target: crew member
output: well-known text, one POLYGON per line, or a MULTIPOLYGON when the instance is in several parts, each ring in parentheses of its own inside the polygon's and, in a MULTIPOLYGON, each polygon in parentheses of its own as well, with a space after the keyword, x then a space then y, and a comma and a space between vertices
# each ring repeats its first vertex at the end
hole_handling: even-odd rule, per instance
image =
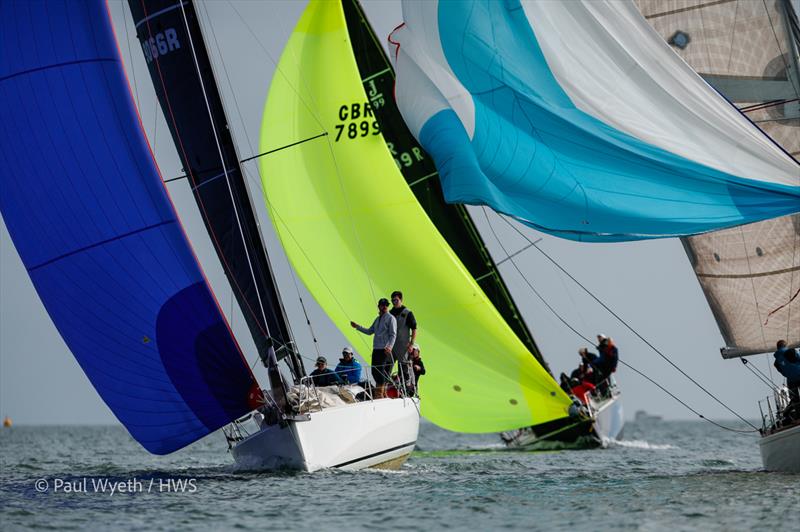
POLYGON ((786 340, 779 340, 777 343, 777 349, 774 355, 775 360, 774 365, 780 374, 786 378, 789 391, 790 400, 795 409, 800 402, 800 365, 800 355, 796 349, 788 348, 786 340))
POLYGON ((388 311, 390 302, 385 298, 381 298, 378 302, 379 313, 369 328, 365 328, 355 322, 351 321, 351 326, 361 332, 368 335, 374 335, 371 364, 372 368, 372 375, 376 385, 376 391, 375 398, 381 398, 385 397, 386 384, 390 381, 390 375, 393 364, 392 351, 397 335, 397 324, 395 319, 388 311))
POLYGON ((317 386, 328 386, 336 384, 343 384, 343 381, 338 374, 327 368, 327 361, 325 357, 321 356, 316 359, 316 368, 310 375, 314 384, 317 386))
POLYGON ((398 372, 401 382, 405 383, 405 387, 411 387, 413 384, 411 380, 412 373, 409 359, 417 334, 417 323, 413 312, 403 305, 403 295, 401 291, 394 291, 391 295, 391 300, 392 306, 390 313, 395 317, 397 324, 397 337, 392 352, 394 360, 398 362, 398 372))
POLYGON ((342 357, 336 367, 336 374, 350 384, 357 384, 361 382, 362 369, 360 364, 354 357, 353 349, 347 345, 342 352, 342 357))

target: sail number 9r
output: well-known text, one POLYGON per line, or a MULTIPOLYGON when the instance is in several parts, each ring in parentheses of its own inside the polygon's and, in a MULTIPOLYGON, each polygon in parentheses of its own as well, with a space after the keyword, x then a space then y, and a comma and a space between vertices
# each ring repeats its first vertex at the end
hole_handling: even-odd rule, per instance
POLYGON ((340 106, 338 116, 341 123, 335 125, 337 132, 334 142, 339 142, 341 138, 345 137, 349 139, 353 139, 370 135, 380 135, 380 127, 378 123, 374 118, 372 109, 369 103, 353 103, 340 106))

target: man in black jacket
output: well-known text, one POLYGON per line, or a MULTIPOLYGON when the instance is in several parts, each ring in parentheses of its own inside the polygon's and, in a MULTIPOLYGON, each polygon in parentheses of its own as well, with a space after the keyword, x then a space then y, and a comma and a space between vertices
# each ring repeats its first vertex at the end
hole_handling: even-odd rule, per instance
POLYGON ((314 384, 317 386, 328 386, 336 384, 342 384, 344 383, 341 377, 327 367, 327 362, 325 357, 321 356, 316 359, 316 368, 310 375, 314 384))

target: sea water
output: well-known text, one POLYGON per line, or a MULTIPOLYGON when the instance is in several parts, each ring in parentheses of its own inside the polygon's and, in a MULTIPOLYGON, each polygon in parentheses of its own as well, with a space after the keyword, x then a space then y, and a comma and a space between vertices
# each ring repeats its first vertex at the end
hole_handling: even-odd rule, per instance
POLYGON ((588 529, 695 530, 800 530, 800 475, 768 473, 761 469, 757 436, 723 431, 703 422, 651 421, 627 424, 624 439, 603 449, 526 452, 505 450, 496 435, 452 434, 423 421, 416 451, 400 471, 325 471, 312 474, 291 472, 265 473, 240 472, 234 467, 222 434, 215 434, 179 452, 164 457, 147 454, 120 426, 13 427, 0 430, 0 529, 176 530, 188 528, 274 530, 459 529, 482 530, 507 529, 583 530, 588 529))

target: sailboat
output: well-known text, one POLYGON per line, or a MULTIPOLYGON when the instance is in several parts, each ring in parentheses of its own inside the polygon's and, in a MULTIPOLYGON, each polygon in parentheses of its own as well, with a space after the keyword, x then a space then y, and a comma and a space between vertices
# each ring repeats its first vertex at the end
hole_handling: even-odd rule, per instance
MULTIPOLYGON (((772 316, 777 330, 792 338, 798 333, 794 280, 798 264, 784 252, 797 246, 796 214, 800 208, 800 169, 796 160, 735 109, 680 59, 648 25, 632 2, 477 2, 403 3, 404 22, 390 38, 397 48, 397 96, 401 111, 414 136, 436 161, 447 202, 484 205, 540 231, 572 240, 605 242, 683 236, 722 329, 732 355, 738 344, 725 334, 732 317, 743 318, 753 335, 767 336, 758 326, 772 316), (752 311, 733 302, 750 297, 724 279, 739 279, 776 292, 771 296, 756 295, 752 311), (740 246, 751 226, 769 245, 740 246), (740 299, 718 300, 720 291, 705 286, 716 283, 740 299), (716 251, 706 246, 699 255, 691 250, 716 239, 716 251), (768 255, 770 266, 756 267, 757 258, 768 255), (741 257, 752 257, 747 274, 731 270, 749 266, 741 257), (707 267, 714 262, 725 265, 716 270, 707 267), (729 305, 724 318, 719 305, 729 305)), ((725 1, 663 10, 659 16, 687 23, 694 8, 732 11, 725 1)), ((699 32, 672 27, 669 43, 683 47, 699 32)), ((791 86, 796 65, 769 85, 775 94, 791 86)), ((748 80, 709 72, 735 90, 747 89, 748 80)), ((795 107, 797 95, 776 97, 784 112, 795 107)), ((796 18, 782 26, 796 32, 796 18)), ((787 14, 791 11, 789 2, 779 2, 787 14)), ((640 2, 650 7, 664 2, 640 2)), ((768 348, 761 342, 754 353, 768 348)), ((712 30, 708 38, 720 39, 712 30)))
MULTIPOLYGON (((395 75, 393 67, 357 0, 343 0, 342 5, 353 51, 364 88, 386 144, 409 187, 431 221, 497 311, 534 358, 548 373, 552 372, 512 294, 508 288, 471 215, 465 205, 447 203, 444 198, 436 167, 432 159, 418 143, 406 126, 398 109, 394 94, 395 75)), ((590 410, 583 420, 567 417, 503 433, 504 440, 512 447, 546 446, 552 443, 585 446, 595 446, 620 437, 624 423, 621 394, 614 381, 608 394, 591 394, 586 400, 590 410)))
MULTIPOLYGON (((478 250, 456 254, 455 247, 401 173, 403 167, 431 168, 420 148, 397 137, 404 132, 399 121, 382 113, 391 103, 391 71, 358 6, 349 0, 342 2, 310 1, 278 64, 265 107, 259 152, 270 154, 259 159, 267 209, 292 266, 315 299, 349 342, 361 349, 370 349, 363 337, 348 326, 350 319, 373 302, 376 294, 401 288, 419 323, 418 340, 423 349, 427 374, 420 381, 421 413, 433 423, 455 432, 499 432, 548 423, 563 423, 565 427, 586 426, 587 419, 570 413, 574 404, 531 352, 520 331, 524 325, 506 318, 514 312, 510 302, 500 305, 487 295, 490 291, 465 264, 466 260, 486 265, 478 250)), ((461 248, 477 245, 464 228, 452 232, 468 241, 461 248)))
MULTIPOLYGON (((645 18, 685 61, 790 155, 800 159, 800 29, 796 11, 789 0, 770 3, 734 2, 716 6, 691 1, 678 12, 663 2, 638 0, 638 5, 645 18)), ((774 352, 778 340, 785 340, 790 348, 800 347, 800 214, 784 217, 683 239, 684 247, 718 325, 725 344, 719 351, 726 360, 774 352)), ((800 472, 800 418, 790 415, 786 390, 773 384, 773 394, 761 402, 762 421, 760 447, 763 465, 767 470, 800 472)), ((772 374, 772 358, 766 356, 767 372, 772 374)))
POLYGON ((247 468, 287 467, 310 471, 325 468, 399 467, 415 446, 419 421, 417 398, 353 400, 358 387, 326 393, 305 376, 260 237, 244 181, 192 2, 130 2, 137 30, 173 135, 208 231, 269 375, 269 391, 259 385, 208 283, 177 216, 143 132, 104 1, 76 3, 4 2, 0 8, 0 57, 2 188, 0 207, 12 240, 51 319, 98 393, 135 440, 153 454, 171 453, 223 427, 235 460, 247 468), (244 419, 256 424, 255 434, 243 432, 244 419), (292 377, 285 377, 278 362, 282 360, 292 377))

